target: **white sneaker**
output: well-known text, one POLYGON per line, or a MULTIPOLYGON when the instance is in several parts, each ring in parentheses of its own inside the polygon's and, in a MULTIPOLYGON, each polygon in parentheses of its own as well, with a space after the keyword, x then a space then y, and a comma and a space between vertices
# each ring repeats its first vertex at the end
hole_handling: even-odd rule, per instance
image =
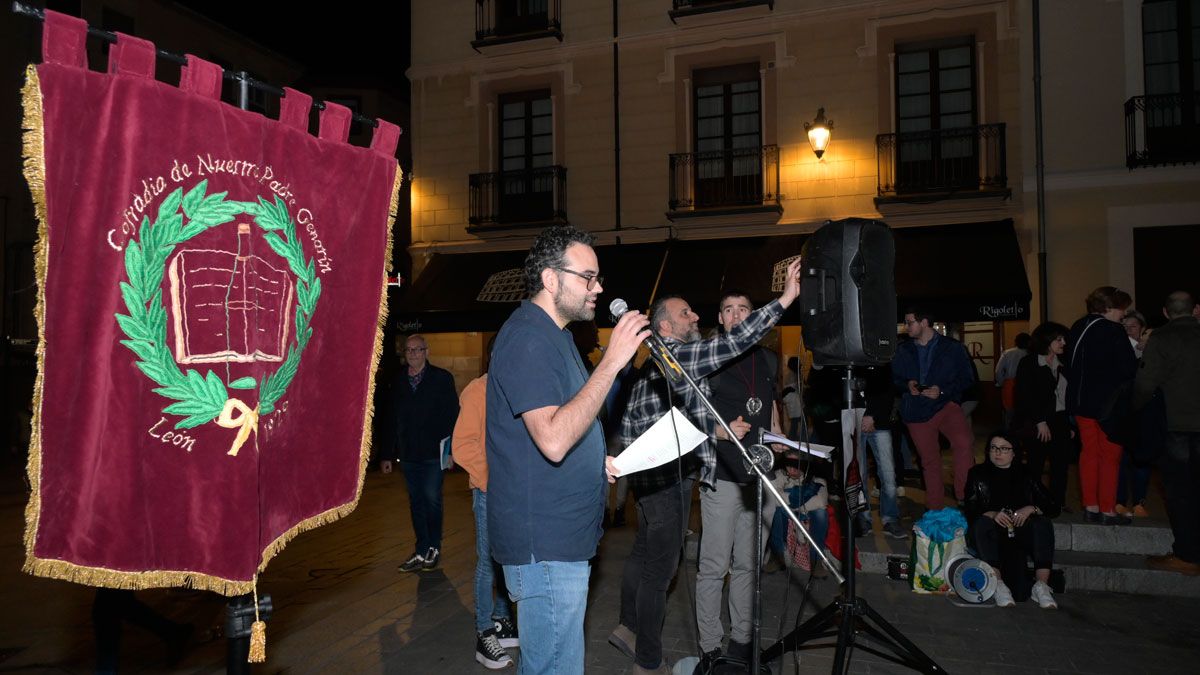
POLYGON ((993 598, 996 606, 1005 608, 1015 606, 1015 601, 1010 590, 1003 581, 998 580, 996 589, 994 593, 993 598))
POLYGON ((1053 596, 1052 590, 1046 583, 1039 580, 1033 586, 1031 590, 1031 596, 1038 604, 1043 609, 1057 609, 1057 604, 1053 596))

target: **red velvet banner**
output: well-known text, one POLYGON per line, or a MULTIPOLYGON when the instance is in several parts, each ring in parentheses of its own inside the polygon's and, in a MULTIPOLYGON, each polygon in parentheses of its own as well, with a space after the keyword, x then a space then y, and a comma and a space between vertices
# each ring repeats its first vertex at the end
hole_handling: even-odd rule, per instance
POLYGON ((288 90, 279 122, 219 102, 220 68, 191 56, 177 87, 154 80, 154 45, 125 35, 111 48, 108 74, 86 69, 84 22, 47 11, 42 65, 31 67, 25 91, 26 171, 39 213, 39 370, 29 473, 34 491, 27 511, 26 572, 93 585, 130 588, 188 585, 228 594, 250 592, 257 574, 294 534, 346 515, 356 506, 369 449, 371 404, 397 184, 396 145, 400 129, 380 120, 371 149, 347 145, 349 111, 330 103, 322 113, 319 139, 307 134, 310 97, 288 90))

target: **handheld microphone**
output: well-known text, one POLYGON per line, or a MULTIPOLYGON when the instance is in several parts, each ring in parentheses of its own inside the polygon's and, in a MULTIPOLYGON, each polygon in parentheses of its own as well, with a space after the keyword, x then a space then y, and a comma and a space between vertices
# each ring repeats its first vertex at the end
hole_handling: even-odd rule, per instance
MULTIPOLYGON (((651 327, 650 334, 644 341, 649 350, 651 356, 665 377, 672 382, 679 382, 683 377, 682 369, 675 357, 651 327)), ((616 298, 609 305, 610 313, 615 323, 624 314, 629 311, 628 304, 622 298, 616 298)))

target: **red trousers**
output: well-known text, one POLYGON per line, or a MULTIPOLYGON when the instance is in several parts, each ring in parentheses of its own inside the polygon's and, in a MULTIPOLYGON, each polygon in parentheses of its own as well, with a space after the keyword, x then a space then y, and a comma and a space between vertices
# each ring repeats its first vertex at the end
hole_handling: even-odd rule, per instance
POLYGON ((1079 430, 1082 445, 1079 461, 1081 492, 1081 499, 1083 507, 1098 506, 1101 513, 1113 513, 1115 509, 1118 478, 1122 447, 1110 441, 1097 420, 1077 415, 1076 420, 1079 430))
POLYGON ((944 495, 939 438, 939 433, 949 440, 953 455, 954 485, 956 498, 960 501, 964 498, 967 473, 974 464, 973 447, 973 433, 961 408, 957 403, 950 402, 946 405, 928 421, 906 424, 921 460, 926 492, 926 508, 931 510, 944 508, 944 495))

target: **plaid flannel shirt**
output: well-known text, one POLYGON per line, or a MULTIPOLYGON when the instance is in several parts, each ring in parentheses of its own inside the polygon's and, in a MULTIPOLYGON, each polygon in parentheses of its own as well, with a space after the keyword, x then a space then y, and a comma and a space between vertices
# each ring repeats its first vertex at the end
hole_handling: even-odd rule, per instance
MULTIPOLYGON (((755 345, 781 319, 784 309, 776 299, 752 313, 730 331, 707 339, 685 343, 666 336, 662 338, 681 366, 697 384, 706 398, 712 393, 706 376, 755 345)), ((620 442, 622 450, 627 447, 667 412, 667 381, 649 358, 638 374, 621 421, 620 442)), ((698 462, 701 483, 712 486, 716 467, 716 452, 713 437, 717 423, 690 386, 683 380, 672 385, 676 404, 699 429, 709 434, 709 438, 696 448, 693 460, 685 454, 682 475, 688 475, 698 462)), ((629 475, 630 485, 639 497, 677 484, 681 472, 674 461, 665 465, 629 475)))

